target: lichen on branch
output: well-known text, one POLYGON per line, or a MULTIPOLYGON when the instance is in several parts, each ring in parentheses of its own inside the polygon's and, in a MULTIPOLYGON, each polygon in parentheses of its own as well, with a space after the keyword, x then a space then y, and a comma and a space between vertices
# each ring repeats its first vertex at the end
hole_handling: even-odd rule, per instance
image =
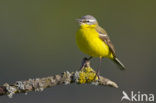
POLYGON ((52 76, 40 78, 33 79, 29 79, 24 81, 17 81, 13 84, 10 84, 6 83, 1 86, 0 87, 0 95, 8 95, 8 97, 12 98, 14 94, 19 93, 27 93, 31 91, 42 91, 47 88, 59 85, 68 85, 73 83, 80 84, 90 84, 98 86, 99 85, 105 86, 109 86, 113 87, 118 88, 118 85, 114 82, 102 76, 97 77, 96 73, 90 66, 90 64, 89 64, 82 69, 78 71, 72 72, 67 71, 60 74, 59 74, 52 76))

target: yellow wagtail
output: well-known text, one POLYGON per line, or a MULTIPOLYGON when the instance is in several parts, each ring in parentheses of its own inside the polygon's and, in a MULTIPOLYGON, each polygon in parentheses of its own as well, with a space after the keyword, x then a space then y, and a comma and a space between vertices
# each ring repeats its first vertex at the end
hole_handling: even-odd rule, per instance
MULTIPOLYGON (((124 70, 125 68, 125 67, 119 60, 116 56, 115 50, 113 45, 106 32, 103 28, 99 26, 97 21, 96 18, 90 15, 86 15, 79 19, 77 19, 80 25, 80 27, 77 32, 76 35, 76 40, 77 44, 81 51, 90 56, 90 57, 86 59, 89 60, 93 57, 99 57, 100 59, 100 63, 99 67, 100 67, 101 63, 101 59, 104 57, 108 58, 112 60, 117 64, 119 65, 121 70, 124 70)), ((99 68, 97 70, 97 74, 99 74, 99 68)))

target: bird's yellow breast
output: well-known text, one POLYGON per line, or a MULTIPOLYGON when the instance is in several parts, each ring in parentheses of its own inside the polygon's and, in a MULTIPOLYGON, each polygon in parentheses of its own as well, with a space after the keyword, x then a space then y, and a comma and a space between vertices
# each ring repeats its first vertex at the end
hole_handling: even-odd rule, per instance
POLYGON ((81 51, 91 56, 96 57, 107 57, 111 54, 109 52, 109 47, 99 38, 99 34, 98 33, 95 29, 95 27, 89 27, 85 26, 87 27, 82 27, 77 31, 76 36, 76 40, 77 44, 81 51))

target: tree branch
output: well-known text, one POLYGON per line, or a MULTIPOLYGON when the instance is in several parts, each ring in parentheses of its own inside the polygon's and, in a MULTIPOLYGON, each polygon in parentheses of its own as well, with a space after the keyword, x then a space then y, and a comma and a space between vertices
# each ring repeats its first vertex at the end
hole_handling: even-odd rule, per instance
POLYGON ((13 84, 10 84, 6 83, 1 86, 0 87, 0 96, 4 95, 8 95, 8 97, 12 98, 13 95, 17 93, 26 93, 32 91, 42 91, 47 88, 59 85, 68 85, 73 83, 80 84, 89 84, 105 86, 109 86, 113 87, 118 88, 118 85, 114 82, 102 76, 97 76, 95 71, 90 67, 90 63, 88 60, 88 63, 86 63, 85 67, 79 71, 73 72, 69 72, 67 71, 63 73, 52 76, 40 78, 26 80, 24 81, 17 81, 13 84))

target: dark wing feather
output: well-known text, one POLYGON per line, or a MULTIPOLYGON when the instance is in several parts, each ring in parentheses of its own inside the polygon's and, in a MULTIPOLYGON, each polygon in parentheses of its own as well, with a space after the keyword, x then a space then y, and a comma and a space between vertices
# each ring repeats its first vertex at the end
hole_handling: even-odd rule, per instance
POLYGON ((115 50, 115 49, 110 39, 109 38, 109 37, 106 32, 102 27, 98 26, 97 25, 96 30, 99 34, 100 39, 104 41, 108 46, 110 50, 114 57, 116 57, 115 50))

